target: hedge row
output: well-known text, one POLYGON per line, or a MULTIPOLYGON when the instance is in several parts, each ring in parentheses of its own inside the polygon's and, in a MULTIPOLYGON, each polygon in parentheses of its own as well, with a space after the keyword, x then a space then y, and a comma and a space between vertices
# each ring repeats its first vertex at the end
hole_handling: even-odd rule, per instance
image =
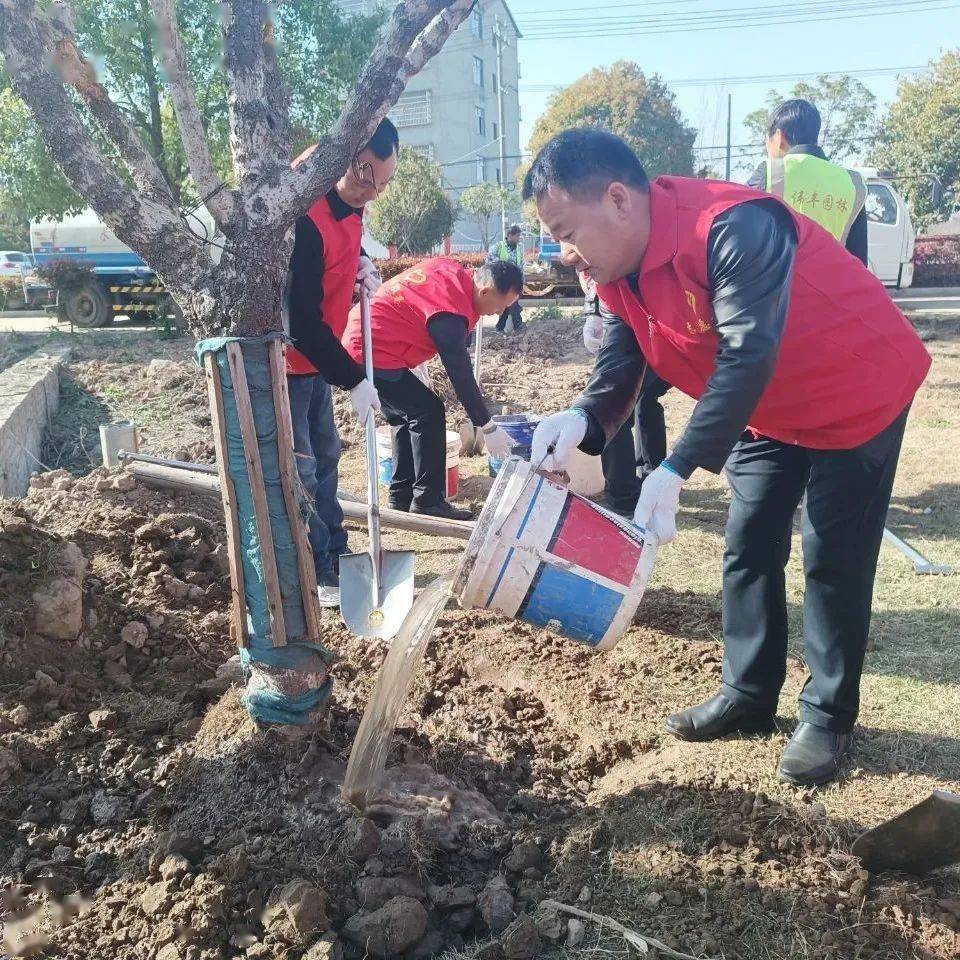
MULTIPOLYGON (((376 264, 383 280, 387 280, 412 267, 425 258, 405 255, 389 259, 377 260, 376 264)), ((450 254, 449 257, 468 267, 472 268, 483 265, 486 261, 486 255, 480 252, 474 253, 460 253, 450 254)))
POLYGON ((914 286, 953 286, 960 285, 960 236, 932 236, 917 238, 914 251, 914 286))

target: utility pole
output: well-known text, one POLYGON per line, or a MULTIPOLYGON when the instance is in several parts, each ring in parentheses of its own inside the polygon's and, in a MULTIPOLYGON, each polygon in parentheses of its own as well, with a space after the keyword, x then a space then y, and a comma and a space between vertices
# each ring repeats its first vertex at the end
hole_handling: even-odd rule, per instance
POLYGON ((732 109, 732 94, 728 93, 727 127, 726 144, 725 180, 731 181, 731 164, 732 109))
MULTIPOLYGON (((506 158, 504 112, 503 55, 503 46, 505 42, 500 17, 496 16, 493 35, 496 45, 497 79, 497 89, 498 125, 500 186, 502 191, 506 186, 506 158)), ((502 236, 505 236, 507 227, 505 201, 501 192, 501 220, 502 236)))

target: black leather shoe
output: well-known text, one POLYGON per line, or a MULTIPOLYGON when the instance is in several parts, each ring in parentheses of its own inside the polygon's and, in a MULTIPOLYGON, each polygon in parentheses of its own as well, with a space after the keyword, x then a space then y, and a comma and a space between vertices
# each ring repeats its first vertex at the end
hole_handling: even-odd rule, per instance
POLYGON ((768 733, 774 730, 774 717, 772 713, 758 710, 755 706, 735 702, 719 693, 705 702, 669 716, 665 723, 666 731, 679 739, 687 741, 710 741, 732 733, 768 733))
POLYGON ((473 519, 472 511, 455 507, 446 501, 441 501, 440 503, 427 506, 411 505, 409 513, 436 517, 438 518, 464 521, 473 519))
POLYGON ((398 501, 388 500, 388 506, 390 509, 402 512, 410 512, 411 501, 398 501))
POLYGON ((837 733, 810 723, 800 722, 783 754, 778 771, 781 780, 800 786, 823 784, 836 776, 843 758, 849 750, 852 742, 852 735, 848 733, 837 733))

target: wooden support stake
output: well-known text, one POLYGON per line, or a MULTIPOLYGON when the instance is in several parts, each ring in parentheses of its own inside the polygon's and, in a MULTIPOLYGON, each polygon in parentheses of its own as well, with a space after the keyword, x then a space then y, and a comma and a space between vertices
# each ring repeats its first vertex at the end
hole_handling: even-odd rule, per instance
POLYGON ((296 493, 298 476, 296 469, 291 415, 282 342, 278 339, 268 342, 268 353, 271 372, 274 406, 277 422, 280 470, 283 492, 297 556, 301 590, 305 620, 311 641, 318 641, 323 633, 322 620, 316 586, 316 571, 312 553, 309 543, 307 523, 302 519, 299 501, 296 493))
POLYGON ((249 645, 244 579, 240 548, 240 537, 235 488, 227 470, 228 450, 225 415, 219 368, 212 353, 208 352, 204 356, 208 395, 215 440, 220 491, 225 513, 227 546, 231 587, 231 625, 234 641, 243 648, 249 645))
POLYGON ((241 349, 237 342, 231 342, 226 345, 227 356, 234 388, 234 396, 241 432, 253 503, 258 534, 270 620, 273 646, 286 646, 286 635, 281 592, 268 505, 252 407, 241 349))

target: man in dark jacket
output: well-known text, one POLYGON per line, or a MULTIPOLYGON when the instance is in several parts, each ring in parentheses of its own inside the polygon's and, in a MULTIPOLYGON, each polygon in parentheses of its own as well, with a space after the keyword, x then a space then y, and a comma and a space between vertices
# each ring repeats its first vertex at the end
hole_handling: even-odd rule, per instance
POLYGON ((668 717, 667 731, 684 740, 711 740, 733 732, 771 730, 786 669, 787 611, 784 576, 796 507, 804 500, 801 522, 805 565, 804 642, 810 677, 800 697, 800 722, 779 764, 780 777, 795 784, 821 783, 834 776, 851 743, 870 617, 873 579, 908 409, 931 364, 919 337, 874 276, 817 223, 747 187, 716 181, 661 176, 651 184, 630 146, 611 134, 589 128, 560 133, 536 157, 524 182, 524 198, 536 197, 540 219, 561 243, 561 260, 595 279, 601 300, 620 321, 605 329, 594 376, 572 409, 543 419, 534 434, 531 460, 549 469, 562 469, 573 446, 595 455, 609 442, 634 407, 648 377, 654 373, 697 400, 689 422, 667 458, 644 482, 633 521, 662 543, 675 537, 680 490, 695 468, 727 472, 731 490, 723 573, 724 682, 714 698, 668 717))
MULTIPOLYGON (((346 552, 347 538, 337 497, 338 465, 342 448, 333 413, 332 385, 350 392, 351 405, 362 424, 370 408, 381 409, 376 389, 365 377, 364 368, 347 354, 340 341, 358 283, 373 292, 380 283, 375 267, 362 248, 363 208, 386 188, 396 169, 399 140, 394 124, 384 118, 368 143, 358 152, 346 173, 326 195, 318 198, 295 224, 295 242, 290 264, 285 301, 285 323, 292 342, 285 353, 297 471, 313 507, 308 525, 321 606, 339 606, 339 556, 346 552)), ((294 161, 300 163, 310 150, 294 161)))

